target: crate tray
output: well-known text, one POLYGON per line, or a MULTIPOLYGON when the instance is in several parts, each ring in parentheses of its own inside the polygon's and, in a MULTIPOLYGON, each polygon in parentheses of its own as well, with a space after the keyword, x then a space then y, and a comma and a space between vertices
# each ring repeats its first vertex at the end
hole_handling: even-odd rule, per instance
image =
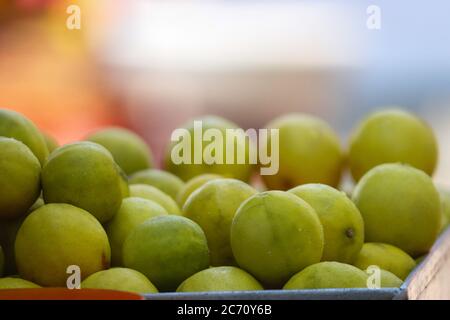
POLYGON ((306 290, 279 290, 224 292, 172 293, 146 294, 145 298, 151 300, 415 300, 438 299, 450 299, 450 228, 448 228, 438 239, 425 259, 408 277, 400 288, 390 289, 328 289, 306 290))

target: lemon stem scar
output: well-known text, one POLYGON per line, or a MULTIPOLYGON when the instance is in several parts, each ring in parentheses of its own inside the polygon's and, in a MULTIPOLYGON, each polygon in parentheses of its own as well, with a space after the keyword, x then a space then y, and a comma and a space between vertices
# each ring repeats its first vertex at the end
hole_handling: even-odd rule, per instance
POLYGON ((347 228, 349 229, 346 229, 345 233, 347 237, 351 239, 352 238, 354 237, 354 230, 351 228, 347 228))

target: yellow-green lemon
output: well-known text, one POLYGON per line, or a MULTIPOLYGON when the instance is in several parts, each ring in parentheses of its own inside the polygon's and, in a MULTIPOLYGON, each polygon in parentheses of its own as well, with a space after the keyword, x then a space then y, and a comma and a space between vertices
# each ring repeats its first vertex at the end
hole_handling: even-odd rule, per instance
POLYGON ((210 251, 211 265, 215 266, 234 265, 235 263, 230 244, 230 233, 232 221, 241 203, 256 193, 256 190, 247 184, 239 180, 233 179, 216 179, 205 184, 190 195, 183 208, 183 213, 185 217, 189 218, 198 223, 205 233, 210 251))
POLYGON ((74 265, 80 268, 82 279, 98 271, 108 268, 110 264, 110 247, 106 233, 97 219, 86 211, 68 204, 47 204, 32 212, 25 220, 18 231, 15 243, 15 254, 17 266, 20 276, 25 279, 43 286, 61 286, 65 287, 68 276, 67 267, 74 265))
POLYGON ((450 191, 440 188, 439 190, 441 202, 441 210, 442 216, 441 223, 441 227, 440 232, 444 231, 450 224, 450 191))
POLYGON ((356 258, 364 242, 364 225, 363 220, 359 211, 352 201, 346 195, 346 194, 326 185, 316 184, 307 184, 291 189, 289 192, 303 199, 314 208, 322 224, 324 231, 324 249, 322 261, 334 261, 346 263, 352 263, 356 258))
POLYGON ((184 182, 178 177, 171 173, 162 170, 154 169, 148 169, 146 170, 138 171, 131 176, 129 180, 129 184, 147 184, 155 187, 159 189, 170 196, 175 200, 176 200, 177 195, 184 185, 184 182))
POLYGON ((285 285, 283 289, 288 290, 311 289, 345 288, 367 288, 367 274, 363 271, 351 265, 337 262, 321 262, 307 267, 292 277, 285 285))
POLYGON ((26 145, 19 141, 11 138, 0 137, 0 219, 13 219, 25 214, 39 196, 41 188, 40 186, 41 182, 40 173, 41 175, 41 167, 38 160, 26 145))
MULTIPOLYGON (((264 182, 269 189, 287 190, 299 185, 309 183, 320 183, 329 185, 335 187, 339 184, 342 172, 344 160, 344 155, 338 138, 336 134, 329 125, 322 120, 315 117, 303 114, 290 114, 279 117, 268 124, 266 128, 279 130, 279 169, 277 173, 273 175, 263 175, 262 178, 264 182)), ((267 139, 267 145, 270 146, 277 140, 267 139)))
POLYGON ((147 293, 158 293, 157 288, 141 273, 135 270, 124 268, 111 268, 111 269, 100 271, 93 274, 86 278, 81 284, 81 288, 102 289, 124 291, 138 293, 142 294, 147 293))
POLYGON ((171 197, 160 190, 152 186, 144 184, 134 184, 129 186, 130 193, 130 197, 137 197, 146 199, 151 200, 157 203, 163 207, 169 214, 180 215, 183 213, 175 201, 171 197))
POLYGON ((134 197, 123 199, 121 207, 115 216, 107 223, 106 230, 111 246, 111 257, 112 265, 117 266, 122 265, 122 249, 123 243, 130 232, 137 226, 148 219, 161 215, 169 214, 164 208, 155 202, 150 200, 134 197))
POLYGON ((415 261, 407 253, 396 247, 388 244, 380 243, 365 243, 362 248, 354 264, 357 267, 364 270, 373 265, 390 272, 394 274, 401 279, 404 280, 414 268, 416 265, 415 261))
POLYGON ((231 245, 234 256, 239 266, 253 275, 266 287, 279 288, 293 275, 309 265, 319 262, 322 256, 324 241, 323 229, 319 219, 313 208, 303 200, 292 194, 280 191, 267 191, 253 196, 246 200, 239 208, 233 220, 231 230, 231 245))
POLYGON ((4 277, 6 278, 0 278, 0 290, 5 289, 27 289, 40 288, 40 286, 36 284, 26 280, 18 278, 8 277, 4 277))
POLYGON ((142 273, 161 291, 169 291, 174 290, 187 278, 196 273, 209 267, 209 252, 206 238, 200 227, 194 222, 184 217, 172 215, 166 215, 150 219, 137 226, 129 235, 125 241, 123 247, 123 256, 124 266, 138 271, 142 273))
POLYGON ((263 290, 263 288, 259 282, 255 278, 245 271, 236 267, 226 266, 218 267, 211 268, 198 272, 187 279, 178 287, 177 292, 196 292, 219 291, 246 291, 263 290))
POLYGON ((97 143, 105 147, 112 155, 117 163, 127 175, 129 175, 135 172, 153 167, 153 157, 150 149, 143 139, 136 134, 124 128, 114 127, 109 128, 102 129, 87 137, 87 140, 97 143))
POLYGON ((415 115, 400 109, 393 108, 382 111, 376 112, 370 115, 359 124, 354 130, 350 140, 349 160, 349 164, 353 177, 357 181, 368 171, 378 165, 385 163, 390 163, 399 162, 409 164, 423 171, 432 176, 437 164, 438 154, 438 148, 435 136, 431 128, 422 120, 415 115))
POLYGON ((192 193, 206 183, 212 180, 217 179, 224 178, 219 175, 213 174, 202 174, 191 179, 185 183, 185 184, 180 190, 178 194, 176 199, 179 206, 182 207, 191 193, 192 193))
POLYGON ((0 109, 0 136, 13 138, 20 141, 26 145, 36 157, 42 166, 48 155, 48 150, 44 139, 38 128, 28 119, 18 112, 6 109, 0 109))
POLYGON ((48 150, 49 152, 50 153, 59 147, 59 145, 56 139, 52 136, 46 133, 42 133, 45 142, 48 150))
POLYGON ((353 194, 353 200, 360 211, 364 220, 365 230, 365 241, 370 242, 379 242, 393 245, 403 250, 413 257, 419 256, 427 252, 437 238, 441 225, 441 207, 439 195, 430 177, 422 171, 408 165, 396 164, 385 164, 376 167, 369 171, 358 183, 353 194))
POLYGON ((399 288, 403 283, 403 281, 398 277, 394 274, 388 271, 384 270, 380 270, 380 274, 381 278, 380 284, 381 288, 399 288))
POLYGON ((178 135, 171 140, 166 153, 165 162, 166 169, 178 176, 183 180, 187 181, 198 175, 208 173, 218 174, 228 178, 234 178, 244 181, 248 181, 251 175, 253 166, 249 160, 249 142, 242 130, 234 131, 239 127, 235 124, 222 118, 214 116, 206 116, 190 121, 177 131, 178 135), (227 134, 227 129, 232 130, 237 134, 234 135, 227 134), (237 161, 241 159, 241 154, 243 161, 237 161), (231 150, 235 150, 232 155, 231 150))
POLYGON ((44 201, 47 203, 65 203, 74 205, 87 211, 93 215, 102 223, 111 219, 116 213, 120 207, 122 200, 124 189, 124 183, 121 176, 120 169, 114 161, 110 153, 103 146, 90 142, 77 142, 60 147, 51 154, 42 171, 42 182, 44 201))

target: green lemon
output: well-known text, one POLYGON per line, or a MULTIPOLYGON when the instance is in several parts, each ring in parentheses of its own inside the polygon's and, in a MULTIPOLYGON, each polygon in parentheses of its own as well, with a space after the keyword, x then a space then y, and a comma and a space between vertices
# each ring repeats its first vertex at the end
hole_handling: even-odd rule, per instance
POLYGON ((0 136, 13 138, 22 142, 29 148, 39 161, 42 166, 48 155, 48 150, 44 139, 38 128, 28 119, 22 115, 14 111, 5 109, 0 109, 0 136))
POLYGON ((183 217, 171 215, 167 215, 150 219, 137 226, 129 235, 125 241, 123 247, 123 259, 125 267, 136 270, 144 274, 159 290, 166 291, 175 290, 180 284, 184 280, 197 272, 209 267, 209 252, 206 238, 202 230, 195 222, 183 217))
POLYGON ((124 128, 112 127, 98 131, 87 137, 87 140, 100 144, 110 151, 114 159, 127 175, 129 175, 135 172, 153 167, 153 158, 151 150, 144 140, 134 133, 124 128))
POLYGON ((334 261, 346 263, 352 263, 356 258, 364 242, 364 224, 360 212, 346 194, 326 185, 316 184, 307 184, 291 189, 289 192, 301 198, 314 208, 322 224, 324 231, 324 249, 322 261, 334 261))
MULTIPOLYGON (((201 174, 209 173, 218 174, 228 178, 233 178, 248 182, 250 178, 253 166, 249 162, 249 146, 247 142, 243 131, 238 132, 237 137, 229 137, 232 139, 227 142, 226 133, 227 129, 238 129, 237 125, 229 121, 219 117, 213 116, 207 116, 191 121, 183 126, 183 134, 180 140, 171 142, 166 153, 165 164, 166 169, 186 181, 201 174), (203 141, 201 136, 199 137, 202 148, 196 156, 195 152, 197 143, 196 139, 194 122, 201 124, 202 134, 209 132, 220 133, 222 137, 219 143, 218 152, 222 153, 221 163, 208 163, 204 158, 204 154, 209 155, 208 150, 211 145, 211 141, 203 141), (190 155, 185 162, 178 164, 174 162, 174 158, 184 154, 182 147, 182 141, 187 141, 189 148, 186 148, 190 155), (234 147, 233 164, 226 160, 228 151, 227 144, 234 147), (243 150, 244 159, 243 163, 237 163, 239 151, 243 150), (195 157, 200 157, 202 161, 199 165, 195 163, 195 157)), ((231 154, 227 157, 231 158, 231 154)))
POLYGON ((425 173, 409 165, 395 164, 383 164, 369 171, 360 181, 356 187, 353 196, 353 200, 360 211, 364 220, 365 228, 365 241, 370 242, 379 242, 393 245, 403 250, 413 257, 419 256, 427 252, 437 238, 441 224, 441 207, 439 195, 430 177, 425 173))
MULTIPOLYGON (((262 178, 268 189, 287 190, 302 184, 311 183, 321 183, 335 187, 340 183, 344 160, 344 155, 338 138, 336 134, 328 124, 322 120, 308 115, 300 114, 290 114, 277 118, 268 124, 266 128, 279 130, 279 169, 277 173, 273 175, 263 175, 262 178)), ((269 138, 266 145, 270 145, 274 142, 269 138)))
POLYGON ((403 283, 403 281, 398 277, 394 274, 388 271, 384 270, 380 270, 381 280, 380 278, 381 282, 380 284, 381 288, 399 288, 403 283))
POLYGON ((55 138, 46 133, 42 133, 43 136, 48 150, 50 154, 52 152, 59 147, 59 145, 55 138))
POLYGON ((243 270, 235 267, 227 266, 217 267, 211 268, 198 272, 187 279, 178 287, 177 292, 196 292, 219 291, 246 291, 263 290, 263 288, 259 282, 251 275, 243 270))
POLYGON ((285 285, 283 289, 288 290, 311 289, 344 288, 367 288, 367 274, 363 271, 351 265, 337 262, 321 262, 307 267, 292 277, 285 285))
POLYGON ((27 280, 32 281, 43 286, 66 286, 68 275, 66 271, 69 266, 74 265, 80 267, 82 279, 93 273, 109 267, 110 261, 110 248, 106 233, 100 223, 90 214, 86 211, 68 204, 47 204, 32 212, 25 220, 18 231, 15 243, 15 253, 17 266, 20 276, 27 280))
POLYGON ((175 200, 177 195, 184 185, 184 182, 179 178, 171 173, 162 170, 154 169, 148 169, 146 170, 138 171, 131 176, 129 180, 129 184, 147 184, 155 187, 159 189, 170 196, 175 200))
POLYGON ((148 200, 152 200, 160 205, 170 214, 181 215, 182 213, 176 202, 171 197, 155 187, 143 184, 134 184, 130 186, 130 197, 136 197, 143 198, 148 200))
POLYGON ((441 223, 441 227, 440 231, 443 232, 450 224, 450 191, 440 188, 439 190, 441 202, 441 212, 442 216, 441 223))
POLYGON ((126 268, 112 268, 110 269, 97 272, 86 278, 81 284, 81 288, 102 289, 124 291, 138 293, 158 293, 157 289, 144 275, 137 271, 126 268))
POLYGON ((42 183, 44 199, 46 203, 68 203, 88 211, 93 215, 102 223, 111 219, 116 213, 120 207, 123 195, 123 183, 119 168, 114 161, 110 153, 103 147, 97 144, 90 142, 79 142, 63 146, 52 152, 42 171, 42 183))
POLYGON ((160 205, 153 201, 141 198, 131 197, 123 200, 121 207, 116 215, 109 222, 106 227, 106 231, 111 244, 111 260, 113 265, 118 266, 122 265, 122 249, 123 243, 130 232, 137 226, 148 219, 161 215, 167 214, 167 211, 160 205))
POLYGON ((388 244, 380 243, 365 243, 363 246, 359 255, 354 263, 355 266, 365 271, 369 266, 373 265, 390 272, 394 274, 401 279, 404 280, 415 267, 417 263, 407 253, 396 247, 388 244))
POLYGON ((11 138, 0 137, 0 219, 13 219, 25 214, 39 196, 40 192, 40 180, 41 167, 38 160, 26 145, 21 142, 11 138))
POLYGON ((317 214, 311 206, 298 197, 286 192, 278 191, 269 191, 254 195, 245 201, 239 208, 233 220, 231 231, 231 245, 234 256, 239 266, 253 275, 266 286, 272 288, 281 287, 290 277, 304 268, 321 260, 324 243, 323 229, 317 214))
POLYGON ((27 289, 40 288, 40 286, 29 281, 23 279, 10 277, 6 277, 4 278, 0 278, 0 290, 5 289, 27 289))
POLYGON ((178 194, 176 199, 179 206, 182 207, 185 203, 188 197, 196 190, 202 186, 206 183, 212 180, 217 179, 223 178, 222 176, 214 174, 203 174, 198 176, 197 176, 187 181, 183 187, 180 190, 178 194))
POLYGON ((185 217, 189 218, 198 223, 205 233, 210 251, 211 265, 215 266, 234 265, 235 263, 230 244, 230 234, 231 224, 237 210, 241 203, 256 193, 256 190, 242 181, 234 179, 216 179, 205 184, 190 195, 183 208, 183 213, 185 217))
POLYGON ((357 181, 367 172, 375 166, 385 163, 392 163, 399 162, 409 164, 426 172, 427 174, 432 175, 437 165, 438 153, 438 148, 436 139, 432 130, 429 126, 416 116, 408 112, 397 109, 389 109, 371 114, 355 128, 350 141, 349 160, 349 164, 353 177, 357 181))

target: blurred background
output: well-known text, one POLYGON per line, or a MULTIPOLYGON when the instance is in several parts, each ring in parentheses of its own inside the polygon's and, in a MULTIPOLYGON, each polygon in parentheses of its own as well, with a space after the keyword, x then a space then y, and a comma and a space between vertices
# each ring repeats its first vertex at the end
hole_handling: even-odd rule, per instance
POLYGON ((382 1, 349 0, 344 1, 299 0, 295 1, 265 0, 192 1, 112 0, 0 0, 0 107, 14 109, 27 115, 44 131, 56 137, 60 144, 80 139, 97 128, 108 125, 126 126, 141 134, 150 144, 156 157, 160 159, 172 131, 191 117, 202 114, 217 114, 233 120, 245 128, 258 128, 277 115, 288 112, 308 112, 324 118, 340 133, 344 145, 353 125, 369 112, 384 106, 397 105, 416 112, 432 125, 439 139, 441 154, 441 162, 436 176, 439 183, 450 186, 450 42, 450 2, 445 0, 414 1, 410 0, 382 1), (78 5, 81 15, 80 29, 68 29, 67 21, 71 14, 66 11, 70 5, 78 5), (367 22, 371 15, 366 9, 375 4, 381 11, 380 29, 368 29, 367 22))

